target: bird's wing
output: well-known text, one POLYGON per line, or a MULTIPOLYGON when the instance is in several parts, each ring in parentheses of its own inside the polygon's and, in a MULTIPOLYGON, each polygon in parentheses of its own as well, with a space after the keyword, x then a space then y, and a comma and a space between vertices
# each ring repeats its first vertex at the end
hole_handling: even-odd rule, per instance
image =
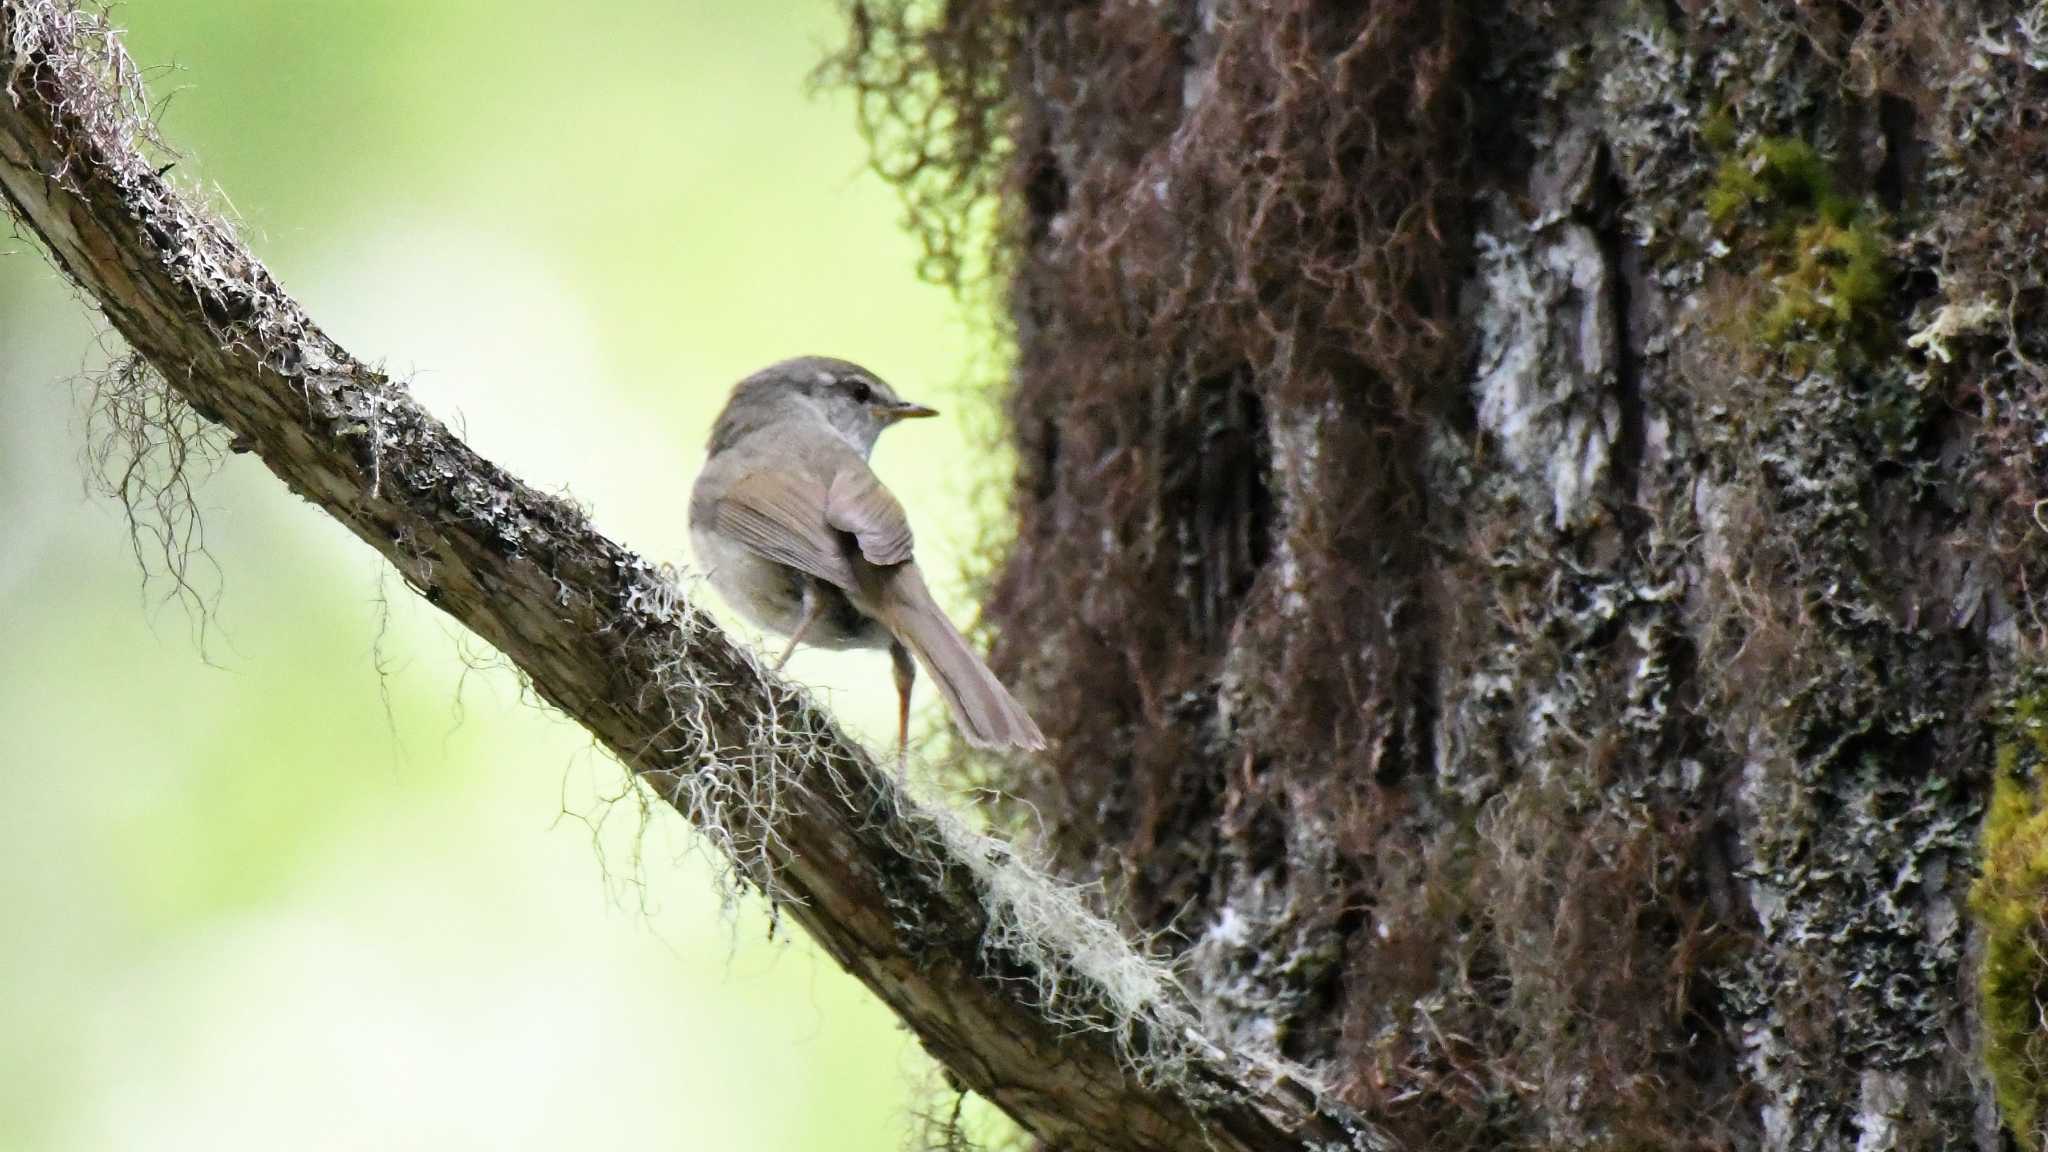
POLYGON ((717 501, 716 512, 718 528, 765 557, 849 590, 855 586, 855 575, 842 541, 828 520, 828 487, 812 477, 783 471, 763 470, 751 472, 732 483, 717 501))
POLYGON ((905 512, 898 501, 863 462, 853 462, 842 468, 835 476, 828 490, 823 519, 833 528, 855 536, 863 557, 871 564, 885 567, 901 564, 912 559, 913 537, 905 512))

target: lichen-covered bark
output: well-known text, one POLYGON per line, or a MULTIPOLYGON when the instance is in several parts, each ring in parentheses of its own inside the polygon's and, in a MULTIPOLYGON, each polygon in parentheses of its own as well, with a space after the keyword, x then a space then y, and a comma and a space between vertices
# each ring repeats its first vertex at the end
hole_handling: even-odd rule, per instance
MULTIPOLYGON (((2044 256, 2048 13, 2021 3, 1530 0, 1454 3, 1185 0, 1161 4, 862 0, 844 72, 868 98, 932 241, 974 190, 1000 197, 997 254, 1018 341, 1011 396, 1019 533, 992 582, 1000 665, 1052 718, 1053 755, 1010 774, 1064 868, 1117 885, 1124 913, 1183 959, 1203 1006, 1236 1041, 1310 1063, 1414 1142, 1434 1147, 1999 1148, 2001 1135, 1973 1002, 1973 930, 1964 905, 1995 765, 1991 734, 2045 640, 2048 256, 2044 256)), ((1999 974, 2004 989, 2048 986, 2024 972, 1999 974)))
POLYGON ((733 867, 891 1007, 958 1082, 988 1097, 1051 1147, 1118 1150, 1363 1148, 1383 1146, 1376 1132, 1277 1061, 1238 1055, 1205 1040, 1168 982, 1106 926, 997 843, 906 804, 883 773, 800 692, 763 672, 642 560, 595 532, 576 507, 533 490, 477 456, 391 382, 325 337, 219 220, 193 206, 144 159, 147 122, 133 68, 99 18, 51 0, 0 0, 0 194, 182 403, 223 427, 285 483, 390 560, 417 591, 505 653, 540 695, 584 725, 661 798, 678 807, 729 854, 733 867))

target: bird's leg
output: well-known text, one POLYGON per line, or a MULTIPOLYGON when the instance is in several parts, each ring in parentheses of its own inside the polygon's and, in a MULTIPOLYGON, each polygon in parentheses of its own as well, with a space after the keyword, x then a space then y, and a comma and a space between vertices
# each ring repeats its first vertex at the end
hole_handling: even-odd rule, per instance
POLYGON ((900 789, 907 785, 907 738, 912 686, 916 675, 916 665, 908 648, 899 641, 892 641, 890 648, 899 700, 898 784, 900 789))
POLYGON ((818 594, 813 583, 806 580, 802 597, 803 615, 797 627, 791 634, 785 647, 772 667, 779 672, 793 653, 804 636, 825 610, 826 602, 824 597, 818 594))

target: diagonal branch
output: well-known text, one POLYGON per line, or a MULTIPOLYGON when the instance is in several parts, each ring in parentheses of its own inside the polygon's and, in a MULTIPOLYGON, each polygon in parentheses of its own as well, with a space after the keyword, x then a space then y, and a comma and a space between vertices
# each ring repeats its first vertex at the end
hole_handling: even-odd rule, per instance
POLYGON ((1173 982, 1055 884, 955 820, 909 806, 875 765, 804 694, 763 671, 643 560, 596 532, 577 508, 528 487, 473 452, 391 381, 329 341, 217 217, 187 200, 145 158, 151 138, 137 74, 103 19, 68 0, 0 0, 0 188, 10 209, 185 404, 226 430, 292 490, 341 522, 389 561, 421 595, 503 652, 547 700, 586 727, 643 781, 725 850, 734 868, 889 1005, 960 1084, 986 1096, 1053 1148, 1110 1150, 1367 1148, 1385 1144, 1375 1129, 1327 1104, 1302 1073, 1225 1051, 1203 1039, 1173 982))

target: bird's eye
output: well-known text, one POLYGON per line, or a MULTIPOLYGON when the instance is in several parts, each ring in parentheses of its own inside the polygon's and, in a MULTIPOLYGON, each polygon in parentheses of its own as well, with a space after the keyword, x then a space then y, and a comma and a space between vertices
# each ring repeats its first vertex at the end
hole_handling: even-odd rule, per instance
POLYGON ((872 399, 873 393, 870 385, 866 381, 856 380, 848 383, 848 392, 856 402, 865 404, 872 399))

